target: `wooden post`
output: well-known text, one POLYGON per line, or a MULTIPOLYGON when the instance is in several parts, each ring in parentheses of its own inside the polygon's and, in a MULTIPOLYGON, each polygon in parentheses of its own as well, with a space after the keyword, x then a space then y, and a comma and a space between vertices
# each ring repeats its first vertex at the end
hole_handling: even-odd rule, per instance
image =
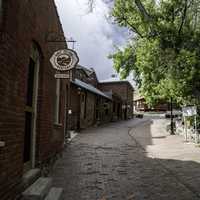
POLYGON ((194 116, 194 120, 195 122, 194 121, 195 125, 194 123, 195 128, 194 126, 195 132, 195 143, 198 143, 199 141, 197 129, 197 115, 194 116))
MULTIPOLYGON (((64 49, 53 52, 55 53, 51 56, 50 61, 51 63, 53 68, 59 71, 67 71, 69 76, 68 78, 67 74, 60 74, 60 73, 55 75, 55 78, 66 79, 67 79, 66 86, 65 105, 64 110, 65 108, 65 113, 64 120, 65 118, 64 133, 64 143, 66 138, 66 137, 70 137, 69 132, 70 123, 70 119, 69 114, 72 114, 71 112, 69 113, 69 112, 71 105, 71 101, 70 103, 71 97, 70 99, 71 89, 71 81, 74 80, 73 73, 73 68, 75 68, 79 61, 78 55, 77 54, 74 50, 70 49, 64 49), (64 62, 58 62, 57 63, 58 59, 62 58, 62 61, 64 58, 64 62)), ((59 41, 61 42, 65 42, 66 44, 65 38, 63 41, 59 41)), ((50 42, 58 42, 56 41, 47 41, 50 42)), ((73 42, 74 45, 75 41, 70 41, 68 42, 73 42)))
POLYGON ((81 125, 80 127, 81 120, 80 118, 81 116, 80 117, 81 113, 80 115, 81 112, 81 88, 78 88, 78 105, 77 120, 77 131, 80 132, 81 125))
POLYGON ((171 108, 170 106, 171 112, 171 135, 174 135, 175 134, 174 131, 173 116, 173 100, 171 96, 171 108))
POLYGON ((68 130, 67 134, 68 138, 72 137, 70 135, 70 131, 69 133, 70 129, 70 115, 73 114, 68 112, 71 110, 71 81, 73 78, 73 73, 71 69, 69 72, 70 77, 67 82, 68 93, 67 106, 67 117, 68 115, 67 120, 67 132, 68 130))
POLYGON ((70 100, 71 87, 70 82, 71 80, 71 70, 67 73, 69 73, 69 77, 70 77, 69 79, 67 79, 66 87, 65 104, 65 139, 68 138, 70 138, 69 128, 70 126, 70 119, 69 112, 71 104, 70 102, 71 98, 70 100))
POLYGON ((185 124, 184 122, 185 128, 185 132, 186 142, 188 142, 187 127, 188 127, 187 124, 186 117, 184 118, 185 120, 185 124))

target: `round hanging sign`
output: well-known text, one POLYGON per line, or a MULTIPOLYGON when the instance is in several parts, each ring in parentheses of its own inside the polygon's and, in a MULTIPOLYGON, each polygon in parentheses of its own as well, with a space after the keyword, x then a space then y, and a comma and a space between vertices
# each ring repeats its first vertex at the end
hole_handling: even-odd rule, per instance
POLYGON ((54 69, 61 71, 67 71, 75 67, 79 61, 79 59, 76 52, 70 49, 62 49, 64 50, 59 50, 54 53, 50 59, 50 61, 54 69))

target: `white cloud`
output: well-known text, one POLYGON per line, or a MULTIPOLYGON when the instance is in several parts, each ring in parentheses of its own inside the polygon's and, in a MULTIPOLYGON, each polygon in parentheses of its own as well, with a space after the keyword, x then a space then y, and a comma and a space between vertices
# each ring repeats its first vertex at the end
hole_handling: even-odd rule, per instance
POLYGON ((96 71, 99 79, 105 79, 110 77, 114 72, 112 65, 113 65, 112 61, 107 58, 108 55, 113 52, 114 45, 122 45, 125 40, 123 32, 110 23, 108 23, 105 17, 108 13, 109 9, 101 0, 97 0, 95 8, 92 13, 87 14, 87 0, 56 0, 56 2, 63 27, 65 34, 67 38, 73 37, 77 42, 75 46, 75 50, 77 51, 80 58, 80 64, 81 64, 87 67, 93 67, 96 71))

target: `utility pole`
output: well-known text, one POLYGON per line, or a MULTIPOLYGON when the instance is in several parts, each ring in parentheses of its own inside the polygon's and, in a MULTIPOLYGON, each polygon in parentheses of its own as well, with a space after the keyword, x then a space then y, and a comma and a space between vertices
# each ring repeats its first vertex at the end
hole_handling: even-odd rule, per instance
POLYGON ((72 43, 72 48, 74 51, 75 45, 75 43, 78 41, 76 41, 71 37, 68 41, 67 39, 67 43, 72 43))
MULTIPOLYGON (((65 103, 65 107, 64 122, 65 120, 64 129, 64 142, 66 138, 67 137, 71 136, 69 134, 69 115, 72 114, 70 108, 71 104, 70 91, 70 83, 72 79, 73 81, 73 70, 75 69, 71 69, 67 70, 66 68, 67 73, 66 71, 64 75, 68 75, 69 77, 65 83, 66 83, 65 103)), ((71 50, 68 47, 66 51, 71 51, 71 52, 72 53, 68 54, 68 58, 70 56, 73 62, 73 68, 75 68, 79 61, 79 59, 75 51, 73 51, 74 50, 76 41, 71 37, 68 41, 62 34, 60 35, 59 33, 49 32, 46 37, 46 41, 49 42, 64 43, 64 44, 68 43, 72 43, 72 50, 71 50)), ((52 63, 53 67, 55 65, 54 62, 52 63)), ((58 69, 56 68, 58 71, 59 69, 58 67, 58 69)), ((69 67, 71 66, 66 66, 69 67)), ((63 49, 62 51, 64 51, 63 49)), ((62 65, 61 67, 63 67, 62 65)), ((64 67, 66 67, 65 65, 64 67)), ((66 52, 65 53, 66 55, 66 52)))
MULTIPOLYGON (((68 72, 70 77, 67 81, 66 89, 67 93, 66 91, 65 104, 66 104, 65 117, 66 115, 65 120, 66 120, 65 125, 65 135, 68 139, 69 138, 71 137, 70 132, 70 125, 71 121, 70 120, 70 115, 72 114, 71 107, 71 79, 72 81, 74 76, 73 72, 74 74, 74 69, 73 69, 68 72)), ((71 37, 68 41, 67 39, 67 43, 72 43, 72 50, 74 50, 76 41, 71 37)))

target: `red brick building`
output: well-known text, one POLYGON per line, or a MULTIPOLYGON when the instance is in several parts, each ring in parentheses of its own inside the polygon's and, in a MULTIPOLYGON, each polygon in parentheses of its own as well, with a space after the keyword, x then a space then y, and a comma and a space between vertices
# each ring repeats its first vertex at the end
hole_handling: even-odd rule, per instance
POLYGON ((140 95, 138 90, 136 90, 134 96, 134 110, 138 112, 141 111, 145 111, 143 112, 150 111, 165 111, 170 110, 170 103, 164 100, 160 100, 153 106, 149 106, 146 102, 144 98, 140 95))
POLYGON ((70 104, 69 108, 70 112, 68 123, 69 123, 69 130, 78 130, 86 128, 90 126, 107 122, 110 122, 112 118, 112 97, 104 93, 97 88, 98 80, 95 72, 93 69, 89 69, 80 65, 79 64, 74 72, 74 78, 70 84, 70 104))
POLYGON ((134 89, 132 85, 131 85, 129 81, 123 80, 110 79, 108 80, 102 81, 98 84, 98 88, 103 91, 106 92, 111 92, 118 96, 122 101, 122 108, 121 115, 122 119, 129 119, 133 117, 133 103, 134 89))
POLYGON ((32 169, 41 168, 51 161, 63 148, 66 130, 84 128, 88 127, 92 125, 112 121, 113 110, 120 115, 124 119, 132 117, 132 86, 127 82, 100 84, 100 87, 106 92, 112 90, 112 95, 103 92, 98 88, 99 84, 97 77, 93 69, 88 69, 78 65, 73 75, 73 79, 69 85, 63 80, 59 80, 54 78, 55 71, 50 64, 49 60, 53 53, 58 50, 67 48, 62 28, 56 8, 53 0, 43 0, 38 3, 38 0, 10 0, 4 1, 0 0, 0 100, 0 196, 1 200, 11 200, 16 198, 24 188, 24 175, 32 169), (113 104, 114 98, 118 104, 113 104))
POLYGON ((91 126, 105 123, 118 120, 129 119, 133 117, 133 88, 131 84, 127 81, 115 81, 111 80, 110 82, 99 82, 95 72, 91 67, 91 69, 78 65, 74 71, 73 78, 70 84, 70 93, 69 103, 68 114, 66 114, 68 119, 66 125, 68 130, 80 130, 91 126))
POLYGON ((134 100, 134 107, 135 111, 145 111, 143 112, 150 111, 154 111, 158 112, 161 111, 165 111, 170 110, 170 103, 169 103, 165 101, 161 101, 161 100, 153 106, 149 107, 151 106, 148 106, 144 98, 142 97, 140 98, 138 98, 134 100))
POLYGON ((43 0, 39 2, 36 0, 12 0, 4 1, 0 0, 0 82, 0 171, 0 200, 14 199, 20 191, 24 173, 31 169, 46 163, 46 162, 63 149, 64 129, 64 104, 65 90, 64 83, 57 81, 54 77, 55 72, 50 64, 49 59, 56 50, 66 48, 66 43, 60 42, 50 42, 50 37, 55 39, 54 35, 60 35, 58 36, 64 38, 62 27, 60 23, 56 8, 53 0, 43 0))

